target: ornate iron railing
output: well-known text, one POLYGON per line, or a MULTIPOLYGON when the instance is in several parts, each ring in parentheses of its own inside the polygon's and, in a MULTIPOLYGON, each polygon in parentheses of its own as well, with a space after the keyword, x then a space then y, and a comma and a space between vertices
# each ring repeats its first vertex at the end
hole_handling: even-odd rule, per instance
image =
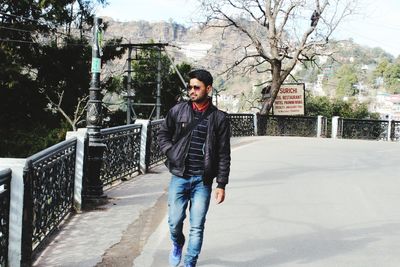
POLYGON ((263 115, 257 114, 257 129, 258 135, 286 136, 292 136, 313 137, 317 136, 318 118, 316 117, 294 116, 279 116, 263 115))
POLYGON ((28 158, 27 158, 23 176, 24 184, 24 204, 22 238, 22 261, 29 264, 32 258, 32 253, 39 249, 40 245, 44 244, 46 239, 55 231, 62 220, 72 211, 75 174, 76 142, 76 137, 59 143, 28 158))
POLYGON ((101 130, 104 144, 106 144, 106 149, 103 156, 103 165, 101 169, 100 178, 104 185, 108 185, 115 181, 133 174, 134 173, 139 171, 140 159, 141 130, 142 126, 131 124, 131 125, 120 126, 101 130))
POLYGON ((348 119, 340 118, 339 121, 338 133, 338 137, 346 139, 355 139, 378 140, 387 140, 388 136, 388 128, 389 122, 385 120, 378 120, 356 119, 348 119))
POLYGON ((331 121, 326 118, 328 117, 322 117, 321 122, 321 137, 328 137, 328 122, 331 121))
POLYGON ((391 121, 391 140, 394 141, 400 141, 400 121, 391 121))
POLYGON ((162 120, 158 120, 150 121, 148 128, 147 143, 146 162, 146 166, 147 168, 165 159, 166 159, 166 157, 162 152, 159 145, 157 138, 158 131, 160 130, 161 125, 164 120, 165 119, 160 119, 162 120))
POLYGON ((231 136, 237 137, 242 136, 253 136, 255 135, 254 128, 255 127, 254 122, 254 115, 252 114, 229 114, 228 117, 230 119, 231 131, 231 136))
POLYGON ((9 221, 10 199, 10 194, 11 172, 10 168, 5 170, 0 171, 0 266, 8 266, 8 252, 9 230, 9 221))
MULTIPOLYGON (((343 134, 343 120, 339 118, 337 122, 338 123, 337 128, 337 135, 335 135, 339 138, 342 138, 343 134)), ((333 136, 333 133, 332 134, 333 136)))

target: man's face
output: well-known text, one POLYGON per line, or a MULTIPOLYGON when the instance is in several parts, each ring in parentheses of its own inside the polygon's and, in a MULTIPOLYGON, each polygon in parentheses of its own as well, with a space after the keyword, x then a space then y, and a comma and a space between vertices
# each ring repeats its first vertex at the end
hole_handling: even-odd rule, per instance
POLYGON ((201 81, 195 78, 194 78, 189 81, 188 90, 188 94, 191 100, 196 103, 201 103, 207 100, 208 96, 212 89, 212 85, 207 86, 201 81))

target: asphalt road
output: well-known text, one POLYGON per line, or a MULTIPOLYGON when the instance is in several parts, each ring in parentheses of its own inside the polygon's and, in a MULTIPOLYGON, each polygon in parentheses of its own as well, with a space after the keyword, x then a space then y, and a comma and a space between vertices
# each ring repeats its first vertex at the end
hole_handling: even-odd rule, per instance
MULTIPOLYGON (((265 267, 269 266, 290 267, 302 266, 313 267, 400 267, 400 144, 380 141, 340 140, 288 137, 256 137, 248 139, 247 144, 233 148, 230 184, 227 187, 227 198, 223 204, 217 205, 212 202, 207 218, 203 250, 198 262, 198 266, 207 267, 265 267)), ((134 267, 161 267, 168 266, 168 256, 170 245, 166 216, 163 221, 149 239, 139 257, 134 260, 134 267)))

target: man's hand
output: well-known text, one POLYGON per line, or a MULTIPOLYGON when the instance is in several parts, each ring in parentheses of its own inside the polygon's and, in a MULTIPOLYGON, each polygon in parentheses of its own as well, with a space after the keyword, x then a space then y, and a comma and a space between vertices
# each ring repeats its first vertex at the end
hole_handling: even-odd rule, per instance
POLYGON ((225 189, 220 188, 216 188, 215 197, 217 205, 218 204, 222 203, 224 201, 225 197, 225 189))

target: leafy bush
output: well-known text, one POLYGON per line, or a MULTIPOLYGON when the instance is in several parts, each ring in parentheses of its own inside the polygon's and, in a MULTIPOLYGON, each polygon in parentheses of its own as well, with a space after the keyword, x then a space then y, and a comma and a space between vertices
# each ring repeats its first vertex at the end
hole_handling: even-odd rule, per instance
POLYGON ((379 119, 379 114, 369 112, 368 109, 367 104, 358 102, 354 100, 347 101, 336 99, 330 99, 325 96, 314 96, 308 95, 306 98, 306 116, 317 116, 319 115, 327 117, 329 119, 335 116, 346 118, 365 119, 379 119))
POLYGON ((10 132, 5 130, 4 128, 0 130, 0 138, 3 142, 0 142, 0 157, 26 158, 44 149, 62 141, 65 140, 66 133, 68 130, 68 123, 64 123, 58 128, 49 129, 46 125, 41 125, 35 126, 28 130, 26 129, 11 129, 12 135, 10 137, 10 132))

